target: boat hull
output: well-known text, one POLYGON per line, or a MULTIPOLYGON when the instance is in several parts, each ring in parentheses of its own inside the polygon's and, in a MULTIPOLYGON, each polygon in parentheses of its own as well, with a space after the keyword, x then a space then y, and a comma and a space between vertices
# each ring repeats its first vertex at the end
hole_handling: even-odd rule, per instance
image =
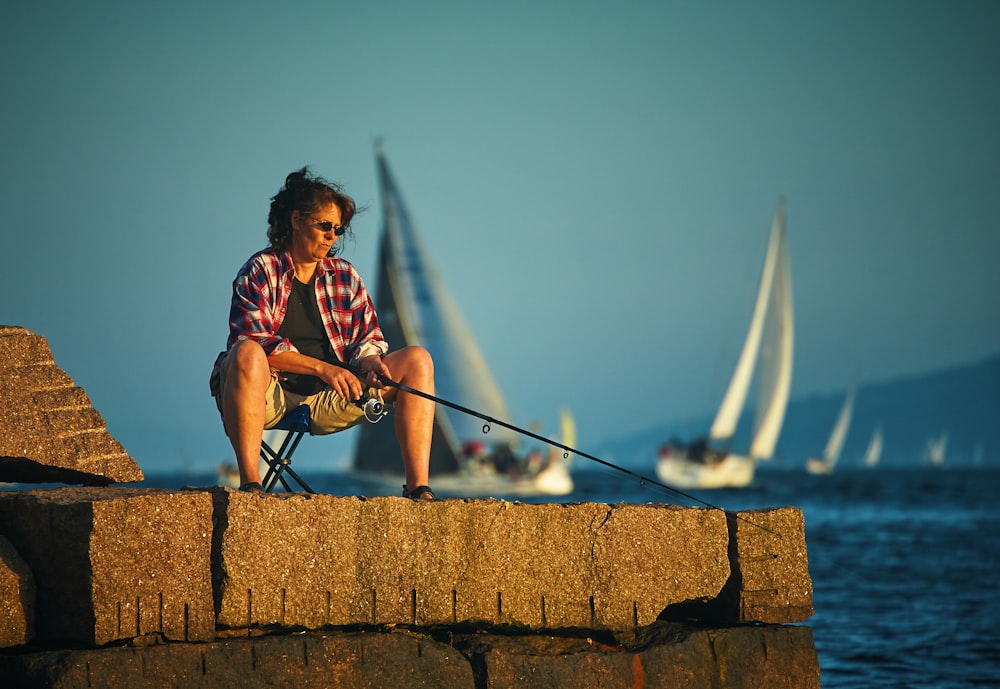
MULTIPOLYGON (((566 465, 548 467, 534 475, 516 475, 485 470, 463 470, 457 473, 431 475, 429 483, 439 498, 453 498, 565 496, 573 492, 574 484, 566 465)), ((362 483, 375 494, 383 493, 394 494, 405 480, 402 476, 361 472, 350 472, 351 479, 362 483)))
POLYGON ((833 464, 826 460, 818 458, 807 458, 806 467, 808 473, 816 475, 828 475, 833 473, 833 464))
POLYGON ((534 488, 538 494, 558 496, 570 495, 574 488, 574 484, 568 468, 564 462, 558 462, 542 470, 531 479, 534 488))
POLYGON ((680 455, 672 455, 659 458, 656 467, 657 477, 666 484, 679 488, 695 488, 706 489, 740 487, 747 486, 753 480, 756 464, 754 460, 744 456, 730 454, 718 460, 706 462, 699 462, 680 455))

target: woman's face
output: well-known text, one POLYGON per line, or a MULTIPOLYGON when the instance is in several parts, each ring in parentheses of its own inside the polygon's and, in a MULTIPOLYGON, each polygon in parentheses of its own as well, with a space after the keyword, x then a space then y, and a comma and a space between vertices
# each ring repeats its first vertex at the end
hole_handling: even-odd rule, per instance
POLYGON ((293 211, 292 218, 292 233, 291 250, 293 261, 308 262, 319 261, 327 257, 329 250, 337 242, 341 218, 341 212, 337 204, 330 204, 321 208, 311 215, 293 211))

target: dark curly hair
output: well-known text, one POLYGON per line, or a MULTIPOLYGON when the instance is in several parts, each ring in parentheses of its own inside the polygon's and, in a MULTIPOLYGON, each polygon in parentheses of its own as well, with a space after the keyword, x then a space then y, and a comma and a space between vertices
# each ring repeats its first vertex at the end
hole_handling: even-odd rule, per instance
MULTIPOLYGON (((336 204, 341 213, 341 225, 345 230, 345 236, 350 235, 350 224, 355 214, 364 210, 357 207, 354 200, 344 192, 340 186, 312 174, 306 166, 287 175, 284 186, 272 197, 268 218, 269 229, 267 234, 271 249, 276 251, 286 249, 290 246, 292 234, 291 216, 293 211, 297 211, 301 214, 310 215, 318 211, 321 207, 331 204, 336 204)), ((336 256, 339 252, 342 242, 336 242, 330 249, 329 256, 336 256)))

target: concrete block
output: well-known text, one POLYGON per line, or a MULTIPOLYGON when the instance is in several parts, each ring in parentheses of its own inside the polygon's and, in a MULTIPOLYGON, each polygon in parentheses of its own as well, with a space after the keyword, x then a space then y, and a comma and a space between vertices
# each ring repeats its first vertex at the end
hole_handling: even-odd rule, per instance
POLYGON ((32 572, 9 540, 0 535, 0 647, 8 647, 22 645, 32 640, 35 634, 35 584, 32 572))
POLYGON ((214 609, 211 586, 212 498, 208 493, 116 488, 64 488, 52 490, 0 493, 0 532, 9 538, 34 573, 37 590, 37 636, 40 641, 63 641, 96 645, 156 633, 170 640, 199 641, 214 639, 214 609))
POLYGON ((334 635, 277 636, 229 640, 203 644, 173 644, 139 647, 110 647, 102 649, 35 653, 5 657, 0 654, 0 669, 7 689, 90 689, 94 687, 147 687, 159 689, 345 689, 371 689, 375 687, 425 687, 429 689, 474 689, 473 672, 468 660, 449 645, 424 637, 395 633, 346 633, 334 635))
POLYGON ((86 395, 54 361, 47 343, 43 338, 23 328, 0 325, 0 426, 5 430, 0 436, 0 481, 25 482, 56 482, 104 485, 114 482, 135 482, 142 481, 143 475, 137 464, 108 432, 103 418, 92 406, 86 395))
POLYGON ((591 639, 536 636, 516 636, 506 637, 491 635, 475 640, 471 648, 466 651, 483 670, 482 689, 508 689, 528 687, 546 689, 594 689, 639 687, 646 689, 659 685, 649 681, 651 678, 639 675, 640 680, 636 681, 637 655, 619 648, 596 643, 591 639))
POLYGON ((218 624, 226 628, 376 624, 433 625, 471 623, 546 628, 632 629, 652 623, 667 606, 689 600, 716 597, 729 578, 726 523, 722 511, 654 505, 555 504, 530 505, 494 500, 445 500, 423 503, 400 498, 360 498, 297 494, 250 494, 214 488, 217 522, 216 598, 219 604, 218 624))
POLYGON ((772 509, 754 510, 735 513, 729 518, 731 536, 735 552, 733 558, 734 584, 738 582, 738 622, 789 623, 804 621, 813 614, 811 575, 809 576, 803 512, 798 508, 782 507, 772 509))
POLYGON ((9 689, 89 689, 93 687, 155 687, 159 689, 247 689, 287 687, 297 689, 368 689, 372 687, 418 687, 458 689, 507 689, 527 687, 534 689, 605 689, 613 687, 655 689, 702 689, 710 686, 731 689, 819 689, 820 670, 810 629, 803 627, 751 626, 706 630, 676 625, 661 629, 649 645, 634 649, 606 644, 593 639, 535 635, 517 636, 455 634, 448 643, 425 636, 395 632, 348 632, 234 639, 202 644, 178 644, 0 655, 0 673, 9 689))
POLYGON ((516 687, 531 687, 535 689, 601 689, 609 687, 656 689, 703 689, 707 687, 725 687, 729 689, 819 689, 820 670, 810 628, 801 627, 754 626, 719 629, 704 629, 668 625, 659 631, 652 643, 640 649, 629 649, 589 639, 531 636, 509 637, 489 636, 475 640, 471 647, 463 650, 484 668, 485 689, 512 689, 516 687))

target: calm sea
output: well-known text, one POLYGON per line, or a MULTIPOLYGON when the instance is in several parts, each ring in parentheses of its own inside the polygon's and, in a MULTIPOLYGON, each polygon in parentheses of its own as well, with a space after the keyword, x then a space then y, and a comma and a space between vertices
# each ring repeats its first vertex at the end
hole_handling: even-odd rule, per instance
MULTIPOLYGON (((788 471, 759 472, 755 484, 745 489, 685 492, 725 510, 795 505, 805 513, 810 570, 814 588, 815 615, 804 623, 813 629, 825 689, 868 688, 877 686, 946 688, 1000 686, 1000 469, 847 470, 824 478, 788 471)), ((576 492, 558 501, 700 504, 609 469, 575 465, 576 492)), ((308 481, 320 492, 343 495, 372 494, 340 475, 309 474, 308 481)), ((184 485, 211 485, 215 477, 155 476, 143 484, 178 488, 184 485)))

